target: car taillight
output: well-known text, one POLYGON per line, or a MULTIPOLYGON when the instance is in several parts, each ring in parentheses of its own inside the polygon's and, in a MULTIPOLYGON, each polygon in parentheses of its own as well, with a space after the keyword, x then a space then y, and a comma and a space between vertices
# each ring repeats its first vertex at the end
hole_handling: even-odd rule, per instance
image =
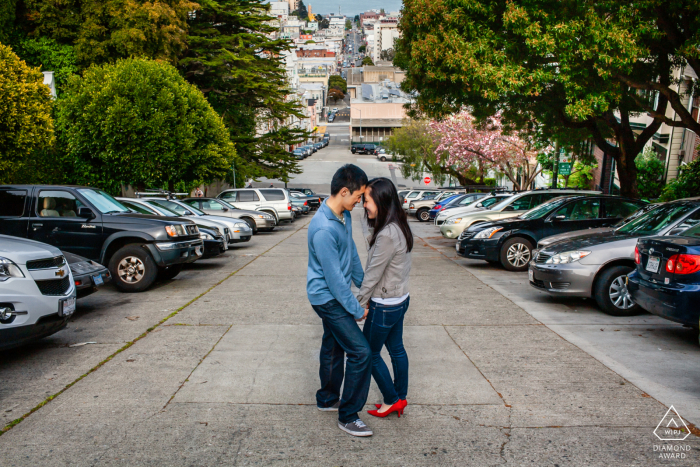
POLYGON ((700 255, 680 254, 678 255, 674 255, 669 258, 666 264, 666 268, 667 272, 671 272, 677 274, 692 274, 700 271, 700 255))
POLYGON ((634 251, 635 257, 635 263, 637 264, 641 264, 641 256, 638 247, 635 247, 635 253, 634 251))
POLYGON ((440 211, 444 210, 447 208, 445 206, 441 206, 439 210, 440 211))
POLYGON ((292 210, 292 206, 290 202, 288 205, 288 210, 292 210))
POLYGON ((307 206, 308 204, 308 203, 306 200, 304 203, 304 206, 307 206))
POLYGON ((322 199, 320 198, 318 200, 320 204, 322 201, 322 199))
POLYGON ((404 204, 408 203, 408 201, 405 197, 403 202, 404 204))

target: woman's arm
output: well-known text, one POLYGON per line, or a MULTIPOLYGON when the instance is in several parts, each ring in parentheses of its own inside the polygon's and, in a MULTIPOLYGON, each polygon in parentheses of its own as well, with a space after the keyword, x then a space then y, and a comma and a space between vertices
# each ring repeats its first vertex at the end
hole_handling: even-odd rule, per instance
POLYGON ((370 298, 374 289, 381 279, 387 266, 395 255, 397 246, 392 239, 389 230, 389 226, 381 231, 376 239, 374 253, 368 260, 363 282, 358 295, 358 302, 364 307, 370 298))

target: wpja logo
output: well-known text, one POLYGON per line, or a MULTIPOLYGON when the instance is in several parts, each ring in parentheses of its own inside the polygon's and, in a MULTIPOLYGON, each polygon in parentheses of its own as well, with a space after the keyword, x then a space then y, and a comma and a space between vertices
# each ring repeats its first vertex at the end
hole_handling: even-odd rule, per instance
MULTIPOLYGON (((662 441, 683 441, 690 435, 690 431, 687 426, 674 407, 671 406, 657 426, 654 433, 657 438, 662 441)), ((666 459, 683 459, 687 456, 686 452, 691 450, 691 445, 667 444, 653 446, 654 452, 659 452, 659 458, 666 459)))

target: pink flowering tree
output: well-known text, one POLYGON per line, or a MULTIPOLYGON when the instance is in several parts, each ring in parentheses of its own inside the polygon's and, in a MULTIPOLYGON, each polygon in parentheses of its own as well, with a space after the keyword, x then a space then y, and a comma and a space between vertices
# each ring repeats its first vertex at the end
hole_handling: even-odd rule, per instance
POLYGON ((515 190, 522 190, 529 188, 542 169, 538 165, 536 157, 539 152, 533 139, 527 135, 517 132, 505 134, 499 115, 493 116, 487 122, 479 123, 467 112, 463 111, 443 121, 434 121, 430 123, 430 131, 439 142, 436 152, 442 164, 452 167, 457 171, 469 171, 476 167, 481 171, 492 169, 504 174, 513 184, 515 190))

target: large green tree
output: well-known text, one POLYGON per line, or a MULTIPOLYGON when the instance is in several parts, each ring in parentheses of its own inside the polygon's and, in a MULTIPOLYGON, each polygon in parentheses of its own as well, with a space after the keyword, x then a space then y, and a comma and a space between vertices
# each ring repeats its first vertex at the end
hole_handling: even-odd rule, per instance
POLYGON ((301 108, 296 101, 289 98, 292 93, 288 85, 284 57, 292 48, 291 42, 285 39, 271 39, 270 35, 278 30, 269 24, 273 18, 268 15, 269 5, 261 0, 201 0, 199 10, 189 18, 188 50, 178 64, 186 79, 200 88, 214 108, 220 113, 230 131, 243 165, 237 166, 239 183, 246 178, 268 177, 288 181, 290 174, 301 173, 299 168, 286 150, 288 145, 299 143, 307 138, 309 133, 287 124, 294 118, 304 118, 301 108))
POLYGON ((581 138, 591 137, 601 149, 616 160, 623 195, 638 195, 635 158, 663 123, 700 130, 700 126, 690 118, 687 103, 693 86, 677 91, 679 70, 689 67, 700 75, 700 3, 689 0, 645 0, 625 3, 611 0, 536 0, 525 2, 505 0, 406 0, 400 24, 402 36, 398 41, 395 63, 407 71, 404 89, 420 91, 414 111, 435 116, 446 115, 468 105, 476 116, 489 116, 500 110, 506 123, 521 127, 535 116, 546 133, 560 133, 567 130, 581 132, 581 138), (646 128, 637 129, 630 119, 646 112, 651 117, 646 128), (669 103, 679 117, 674 121, 665 117, 669 103))
POLYGON ((30 35, 41 36, 53 39, 59 43, 74 46, 78 63, 85 67, 94 64, 112 62, 116 59, 137 56, 165 60, 173 63, 186 47, 186 20, 188 15, 197 8, 198 4, 188 0, 17 0, 23 27, 30 35))
POLYGON ((131 184, 140 188, 167 186, 172 189, 176 183, 183 182, 191 186, 223 177, 230 171, 235 158, 235 150, 220 116, 214 111, 200 91, 182 78, 174 67, 163 62, 141 59, 125 59, 112 64, 91 67, 80 77, 74 75, 57 104, 57 129, 66 167, 73 170, 68 176, 76 183, 98 186, 114 194, 120 193, 121 184, 131 184))
POLYGON ((20 172, 34 154, 51 146, 54 140, 53 121, 51 114, 52 105, 49 88, 43 84, 43 74, 36 68, 30 67, 15 54, 8 46, 0 44, 0 183, 12 182, 16 173, 20 172))

